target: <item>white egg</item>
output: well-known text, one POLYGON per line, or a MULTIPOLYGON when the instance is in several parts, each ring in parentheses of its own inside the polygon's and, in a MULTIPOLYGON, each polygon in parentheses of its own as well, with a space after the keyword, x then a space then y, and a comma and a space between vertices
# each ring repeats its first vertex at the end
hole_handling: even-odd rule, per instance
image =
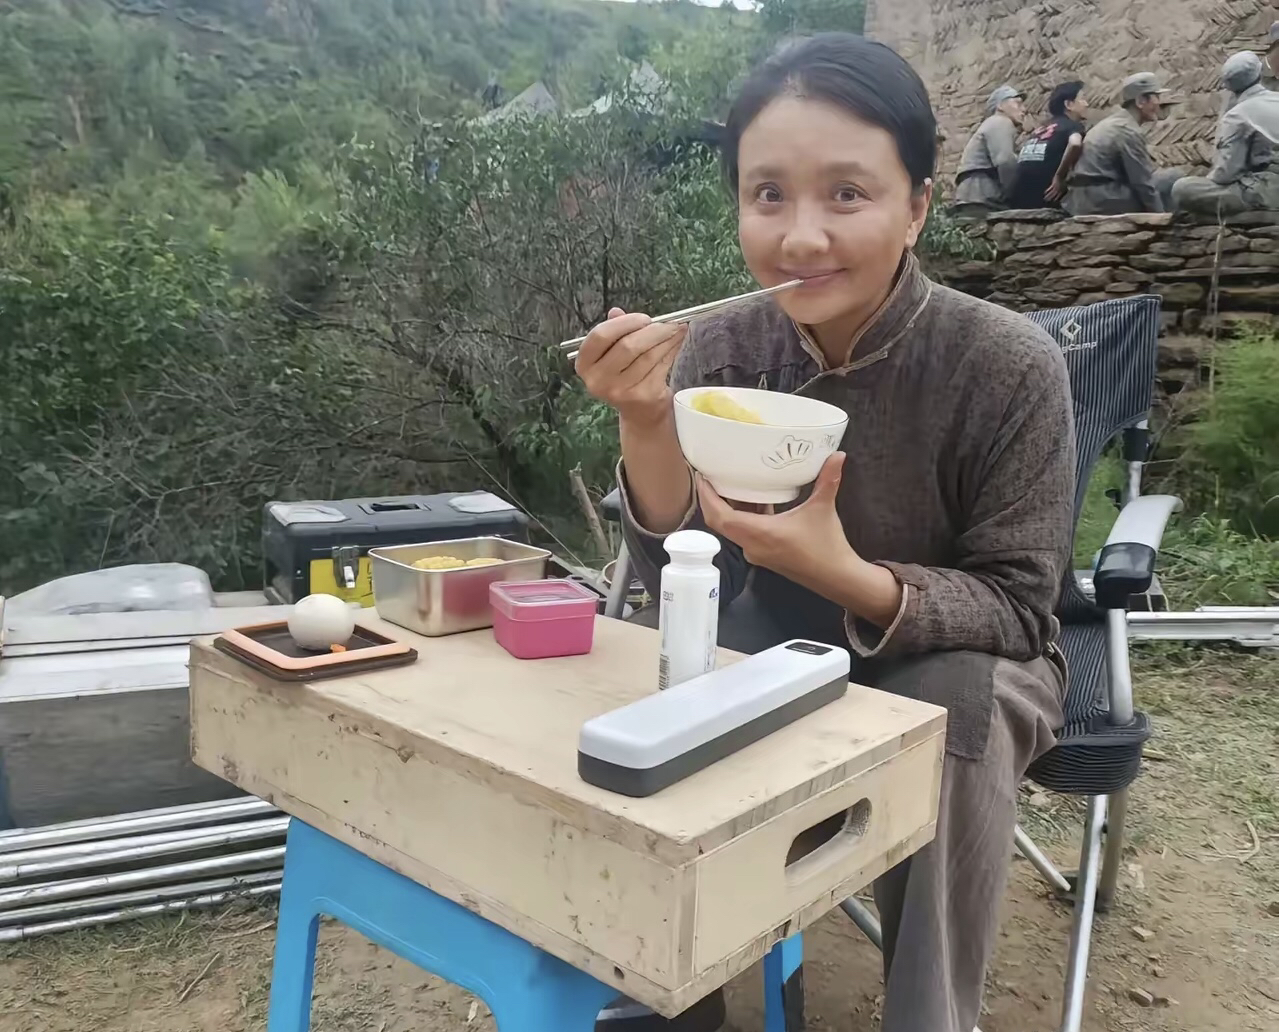
POLYGON ((336 596, 325 594, 312 594, 300 600, 292 606, 287 623, 290 634, 299 647, 316 651, 328 651, 333 644, 345 644, 353 634, 355 626, 355 615, 353 609, 336 596))

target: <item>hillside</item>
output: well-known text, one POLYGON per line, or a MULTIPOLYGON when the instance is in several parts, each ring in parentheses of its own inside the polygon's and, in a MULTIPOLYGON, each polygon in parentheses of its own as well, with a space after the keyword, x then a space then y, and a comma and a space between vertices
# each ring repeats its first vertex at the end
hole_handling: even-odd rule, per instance
POLYGON ((0 0, 0 182, 23 183, 35 178, 56 189, 108 177, 141 151, 158 159, 179 160, 194 152, 211 158, 231 178, 246 170, 291 166, 304 151, 314 161, 321 143, 384 137, 407 115, 439 117, 474 105, 493 75, 509 97, 540 77, 568 104, 585 103, 596 96, 603 78, 616 74, 621 59, 637 60, 703 27, 749 17, 677 0, 645 4, 602 3, 597 0, 243 0, 0 0))

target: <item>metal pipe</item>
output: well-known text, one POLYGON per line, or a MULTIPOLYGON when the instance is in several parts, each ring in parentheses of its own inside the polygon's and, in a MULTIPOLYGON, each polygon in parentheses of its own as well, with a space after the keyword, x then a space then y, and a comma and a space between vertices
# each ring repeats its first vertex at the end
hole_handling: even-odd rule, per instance
POLYGON ((1103 859, 1098 889, 1097 909, 1103 913, 1109 911, 1116 895, 1126 828, 1129 793, 1128 787, 1110 795, 1108 802, 1103 859))
POLYGON ((874 946, 882 952, 883 948, 882 927, 880 922, 860 900, 854 896, 848 898, 841 903, 840 907, 843 911, 856 925, 874 946))
POLYGON ((81 857, 89 857, 117 851, 121 849, 182 842, 187 839, 204 838, 232 829, 247 828, 260 828, 278 823, 282 818, 268 818, 258 821, 242 821, 210 827, 178 828, 174 830, 73 843, 14 852, 4 855, 4 866, 16 866, 81 857))
POLYGON ((1106 796, 1088 797, 1079 871, 1077 878, 1075 908, 1068 957, 1062 1021, 1059 1032, 1080 1032, 1082 1024, 1096 890, 1099 872, 1102 829, 1106 816, 1106 796))
POLYGON ((1062 893, 1067 895, 1073 890, 1069 882, 1018 824, 1015 828, 1014 838, 1016 847, 1046 880, 1062 893))
POLYGON ((99 911, 176 899, 216 892, 227 891, 280 881, 282 877, 282 868, 278 867, 263 871, 249 872, 225 878, 191 881, 122 893, 99 895, 0 912, 0 926, 25 924, 41 920, 66 918, 99 911))
POLYGON ((39 848, 75 842, 96 840, 129 834, 216 823, 237 818, 279 813, 273 805, 255 797, 248 797, 149 810, 38 827, 0 831, 0 853, 39 848))
POLYGON ((87 856, 74 856, 57 859, 0 865, 0 883, 9 882, 111 865, 124 864, 177 853, 184 853, 270 838, 284 837, 290 818, 281 816, 242 827, 236 826, 172 842, 164 842, 141 846, 126 846, 121 843, 119 847, 87 856))
POLYGON ((280 892, 280 882, 274 882, 265 885, 252 887, 240 892, 224 892, 130 908, 18 927, 0 929, 0 943, 21 941, 42 935, 84 928, 101 926, 175 911, 216 906, 236 898, 257 897, 280 892))
POLYGON ((283 860, 286 848, 282 845, 240 853, 235 853, 165 865, 23 886, 0 891, 0 911, 22 906, 73 898, 97 892, 134 888, 138 886, 160 884, 196 875, 219 873, 275 865, 283 860))
POLYGON ((1219 609, 1207 608, 1190 612, 1133 612, 1128 614, 1128 635, 1132 640, 1232 641, 1247 647, 1279 647, 1279 607, 1232 608, 1224 607, 1219 609))
POLYGON ((1123 610, 1107 610, 1106 615, 1106 633, 1105 637, 1109 710, 1109 721, 1112 726, 1125 727, 1134 721, 1134 711, 1131 672, 1129 658, 1127 613, 1123 610))

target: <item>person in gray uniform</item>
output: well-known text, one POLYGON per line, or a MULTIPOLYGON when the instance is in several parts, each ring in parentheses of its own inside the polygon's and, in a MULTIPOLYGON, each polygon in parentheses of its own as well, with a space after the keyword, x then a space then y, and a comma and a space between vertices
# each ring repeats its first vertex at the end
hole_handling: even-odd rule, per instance
POLYGON ((1244 51, 1231 56, 1222 68, 1222 82, 1229 94, 1226 111, 1221 120, 1216 139, 1216 158, 1208 175, 1183 178, 1174 185, 1172 193, 1173 210, 1212 215, 1230 215, 1252 210, 1279 210, 1279 169, 1274 164, 1279 136, 1279 94, 1262 86, 1263 62, 1254 52, 1244 51))
POLYGON ((1010 85, 1003 85, 994 90, 986 102, 987 116, 970 139, 963 153, 956 179, 956 191, 951 210, 957 215, 979 218, 1008 207, 1018 173, 1017 135, 1025 116, 1024 93, 1010 85))
POLYGON ((1069 191, 1064 206, 1071 215, 1111 215, 1138 212, 1161 212, 1169 210, 1172 184, 1184 174, 1178 169, 1156 170, 1142 127, 1161 119, 1170 102, 1158 78, 1153 73, 1137 73, 1124 80, 1121 89, 1122 108, 1097 124, 1085 137, 1083 152, 1069 180, 1069 191))

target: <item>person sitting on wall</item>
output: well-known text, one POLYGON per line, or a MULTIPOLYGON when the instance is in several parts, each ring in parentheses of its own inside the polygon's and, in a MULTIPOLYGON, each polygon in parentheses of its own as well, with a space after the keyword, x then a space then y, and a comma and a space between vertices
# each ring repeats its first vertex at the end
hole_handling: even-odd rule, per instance
POLYGON ((1261 83, 1265 88, 1274 91, 1279 91, 1279 21, 1275 21, 1269 28, 1265 58, 1265 65, 1262 76, 1261 83))
MULTIPOLYGON (((931 205, 936 120, 924 84, 907 62, 889 48, 856 35, 830 32, 791 45, 759 65, 743 84, 727 118, 720 152, 737 210, 741 255, 758 284, 767 287, 801 277, 805 285, 678 326, 614 308, 583 342, 575 367, 588 392, 618 411, 622 457, 619 470, 625 540, 643 583, 657 592, 666 534, 689 527, 712 530, 721 540, 720 645, 754 653, 799 636, 852 650, 855 682, 942 705, 949 713, 936 838, 874 883, 883 928, 885 988, 881 1032, 973 1032, 1009 869, 1019 781, 1033 759, 1050 749, 1061 723, 1065 681, 1054 608, 1071 555, 1075 449, 1069 384, 1061 345, 1022 316, 930 281, 914 253, 931 205), (828 401, 850 414, 849 430, 804 500, 775 512, 735 506, 689 470, 674 427, 673 391, 699 385, 759 387, 828 401)), ((657 606, 635 615, 656 625, 657 606)))
POLYGON ((1162 119, 1171 101, 1166 99, 1167 92, 1153 73, 1137 73, 1124 80, 1121 89, 1122 109, 1102 120, 1087 135, 1080 158, 1069 180, 1069 191, 1063 207, 1072 215, 1112 215, 1139 212, 1163 212, 1169 210, 1172 184, 1184 174, 1176 169, 1156 170, 1142 127, 1162 119))
POLYGON ((1019 154, 1017 179, 1010 200, 1010 206, 1017 209, 1060 208, 1061 199, 1065 196, 1067 179, 1083 150, 1088 103, 1083 93, 1083 83, 1078 80, 1057 85, 1050 97, 1048 105, 1050 120, 1035 130, 1023 146, 1019 154))
POLYGON ((1024 93, 1009 85, 1003 85, 994 90, 986 102, 987 116, 967 143, 962 156, 956 179, 956 191, 951 210, 957 215, 981 218, 992 212, 1008 208, 1018 170, 1016 144, 1018 132, 1025 117, 1024 93))
POLYGON ((1263 63, 1254 52, 1244 51, 1234 55, 1224 63, 1221 80, 1229 94, 1227 109, 1218 127, 1215 161, 1208 175, 1182 178, 1172 187, 1172 210, 1217 216, 1238 214, 1249 210, 1279 210, 1279 166, 1275 165, 1279 140, 1279 94, 1266 89, 1261 83, 1263 63))

